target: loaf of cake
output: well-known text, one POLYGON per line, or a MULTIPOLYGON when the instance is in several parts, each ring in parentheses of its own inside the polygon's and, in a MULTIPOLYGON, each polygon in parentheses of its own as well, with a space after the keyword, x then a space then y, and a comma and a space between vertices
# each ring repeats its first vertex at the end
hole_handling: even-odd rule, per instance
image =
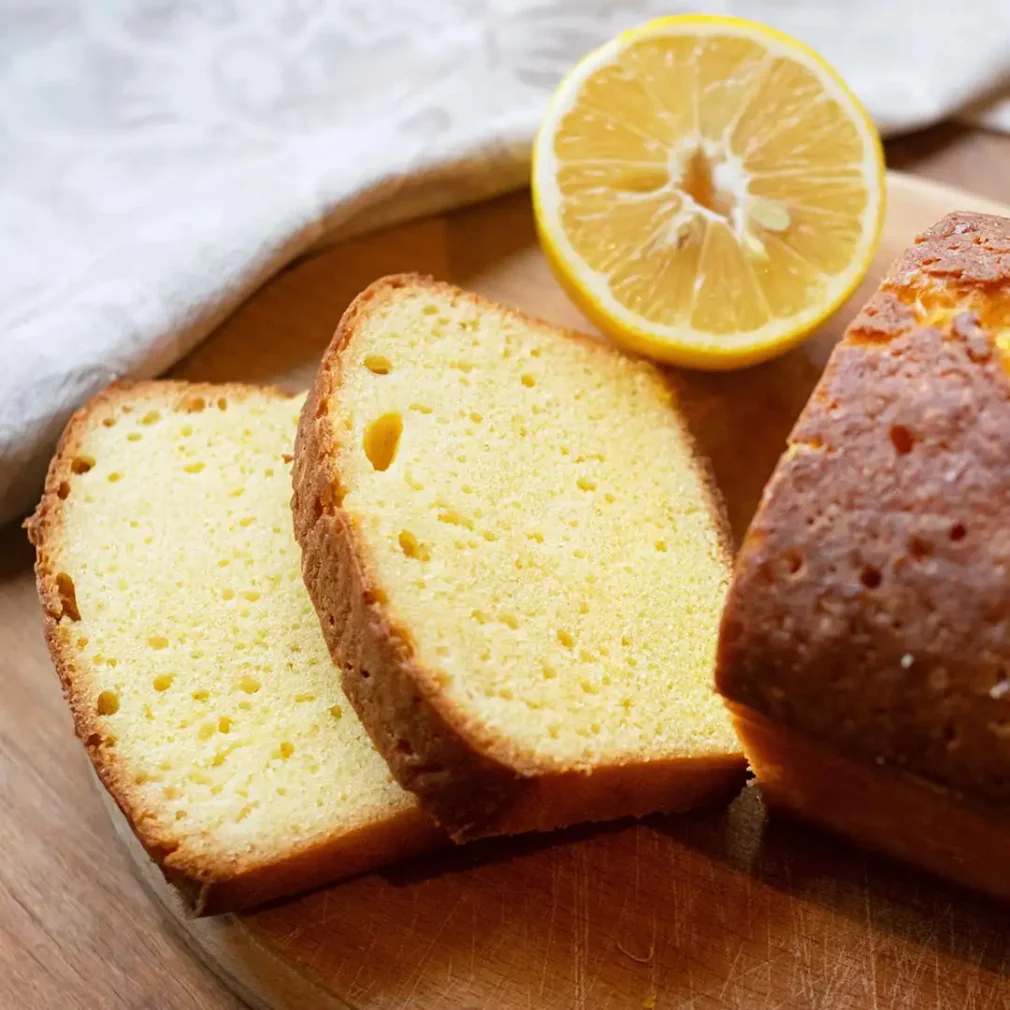
POLYGON ((849 328, 793 432, 743 544, 721 628, 717 678, 767 802, 835 829, 864 844, 1002 897, 1010 897, 1010 870, 1000 856, 1010 835, 1010 351, 1010 220, 955 212, 917 238, 849 328))
POLYGON ((431 279, 404 275, 382 279, 363 292, 344 315, 302 414, 296 450, 293 510, 306 583, 348 696, 396 777, 456 839, 686 808, 719 794, 741 780, 744 764, 727 715, 712 686, 716 634, 731 566, 727 528, 720 500, 661 372, 592 338, 560 330, 431 279))
POLYGON ((243 907, 372 867, 435 842, 440 836, 409 794, 397 787, 341 690, 300 575, 299 552, 292 535, 290 504, 291 455, 301 398, 251 387, 152 382, 111 387, 74 416, 61 439, 38 510, 27 526, 37 550, 36 569, 48 643, 77 727, 98 774, 153 859, 200 913, 243 907))

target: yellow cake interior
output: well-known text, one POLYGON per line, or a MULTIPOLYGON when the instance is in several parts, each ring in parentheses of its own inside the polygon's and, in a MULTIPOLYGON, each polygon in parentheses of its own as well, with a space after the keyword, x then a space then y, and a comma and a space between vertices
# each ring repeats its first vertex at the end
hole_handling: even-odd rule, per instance
POLYGON ((414 802, 395 785, 342 693, 302 580, 290 513, 290 457, 301 400, 255 393, 224 394, 169 400, 156 394, 114 399, 93 416, 63 488, 64 527, 53 549, 54 563, 80 620, 65 616, 57 629, 81 674, 76 679, 110 753, 129 778, 118 791, 131 797, 133 819, 156 819, 156 834, 209 857, 226 853, 250 863, 300 842, 317 841, 409 808, 414 802))
POLYGON ((732 754, 739 748, 711 682, 717 626, 731 567, 720 515, 661 373, 588 338, 575 338, 486 304, 421 289, 372 303, 341 354, 342 380, 329 406, 342 448, 338 466, 345 510, 363 556, 394 620, 408 635, 417 656, 466 715, 472 738, 508 741, 519 753, 566 768, 635 759, 732 754))

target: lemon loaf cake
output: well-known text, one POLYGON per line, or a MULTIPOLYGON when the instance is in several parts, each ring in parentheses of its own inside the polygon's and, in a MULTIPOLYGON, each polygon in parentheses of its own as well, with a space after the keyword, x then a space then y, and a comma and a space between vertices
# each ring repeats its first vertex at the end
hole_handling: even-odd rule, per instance
POLYGON ((75 724, 99 775, 149 853, 201 913, 241 907, 366 869, 432 842, 436 831, 411 797, 396 785, 343 695, 301 578, 290 513, 290 461, 301 398, 252 387, 150 382, 110 387, 71 419, 51 466, 44 496, 28 527, 37 551, 36 571, 49 646, 73 713, 75 724))
POLYGON ((457 839, 689 807, 738 781, 744 765, 726 713, 712 686, 716 633, 731 566, 725 517, 704 461, 699 458, 661 372, 590 337, 560 330, 431 279, 403 276, 381 279, 361 294, 344 315, 302 414, 296 449, 294 515, 306 582, 348 696, 401 784, 457 839))
POLYGON ((789 441, 742 548, 721 631, 717 684, 732 706, 744 746, 769 802, 827 825, 857 840, 973 886, 1010 898, 1010 869, 998 855, 1010 841, 1010 381, 1005 337, 1010 323, 1010 221, 989 215, 951 214, 921 236, 896 264, 840 343, 789 441))

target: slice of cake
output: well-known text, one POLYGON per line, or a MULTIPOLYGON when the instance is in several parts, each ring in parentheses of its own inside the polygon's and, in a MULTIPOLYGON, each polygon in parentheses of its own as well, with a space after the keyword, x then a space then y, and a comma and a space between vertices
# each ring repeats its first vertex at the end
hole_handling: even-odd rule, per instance
POLYGON ((152 382, 111 387, 74 416, 62 437, 38 510, 27 526, 37 550, 36 572, 49 646, 73 713, 76 728, 103 782, 164 874, 204 913, 245 906, 375 866, 434 841, 434 828, 390 776, 342 693, 301 579, 290 514, 290 457, 301 399, 253 387, 152 382))
POLYGON ((404 276, 382 279, 360 295, 344 316, 302 415, 296 451, 294 512, 304 575, 332 655, 344 670, 344 689, 397 778, 457 839, 690 807, 739 782, 744 765, 724 707, 713 689, 714 648, 731 563, 726 524, 719 499, 660 371, 589 337, 560 330, 431 279, 404 276))
POLYGON ((768 800, 860 841, 995 894, 1010 898, 1010 870, 999 856, 1010 838, 1010 385, 1006 337, 1010 323, 1010 222, 999 217, 952 213, 916 240, 849 328, 793 432, 743 546, 722 627, 718 687, 732 704, 741 738, 768 800))

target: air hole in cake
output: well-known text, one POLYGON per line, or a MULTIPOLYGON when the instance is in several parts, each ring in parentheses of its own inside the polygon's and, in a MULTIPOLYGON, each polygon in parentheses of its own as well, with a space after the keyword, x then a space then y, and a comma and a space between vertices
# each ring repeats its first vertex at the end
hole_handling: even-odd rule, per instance
POLYGON ((374 374, 379 375, 384 375, 389 374, 392 370, 392 365, 389 359, 382 355, 368 355, 364 360, 364 364, 367 369, 374 374))
POLYGON ((914 444, 914 437, 908 428, 902 425, 897 424, 890 427, 890 439, 895 449, 899 455, 909 454, 914 444))
POLYGON ((958 522, 952 526, 949 532, 949 540, 956 542, 962 540, 966 534, 966 528, 962 523, 958 522))
POLYGON ((927 540, 918 536, 912 536, 909 540, 908 548, 910 556, 916 561, 920 561, 932 555, 933 551, 933 545, 927 540))
POLYGON ((222 411, 226 410, 228 405, 225 397, 219 397, 216 402, 218 409, 222 411))
POLYGON ((800 553, 794 549, 790 549, 785 551, 782 557, 784 567, 787 573, 792 576, 798 575, 802 570, 804 566, 804 562, 800 553))
POLYGON ((120 699, 118 693, 113 690, 107 690, 100 693, 97 699, 96 710, 99 715, 112 715, 119 711, 120 703, 120 699))
POLYGON ((65 481, 61 481, 58 487, 57 492, 58 497, 62 500, 64 500, 69 496, 71 488, 69 482, 65 481))
POLYGON ((75 585, 72 578, 67 573, 58 573, 56 577, 56 586, 60 604, 60 612, 56 619, 66 617, 75 622, 79 621, 81 616, 77 603, 75 585))
POLYGON ((103 419, 102 423, 105 427, 109 428, 114 427, 117 422, 116 417, 110 416, 103 419))
POLYGON ((401 550, 405 556, 424 562, 430 560, 430 551, 427 545, 420 543, 412 532, 408 530, 402 530, 398 537, 398 542, 401 550))
POLYGON ((145 425, 150 425, 158 422, 161 418, 161 413, 157 410, 150 410, 141 418, 139 423, 145 425))
POLYGON ((463 515, 456 509, 447 508, 438 514, 437 518, 439 522, 463 527, 472 531, 474 525, 473 521, 463 515))
POLYGON ((868 566, 863 568, 860 574, 860 579, 862 583, 866 588, 871 589, 878 588, 882 580, 882 575, 879 569, 874 566, 868 566))
POLYGON ((95 463, 94 457, 83 455, 75 458, 71 464, 71 469, 73 473, 78 475, 86 473, 94 467, 95 463))
POLYGON ((395 459, 403 429, 402 416, 395 411, 383 415, 371 423, 365 431, 363 446, 366 455, 373 468, 377 471, 386 471, 395 459))
POLYGON ((206 406, 206 402, 204 398, 200 396, 192 396, 184 399, 181 405, 181 409, 188 413, 198 413, 203 411, 206 406))
POLYGON ((174 675, 170 674, 161 674, 154 679, 153 684, 154 689, 159 692, 163 692, 168 690, 171 687, 174 680, 174 675))
POLYGON ((528 388, 534 387, 536 383, 535 377, 531 373, 526 373, 521 376, 521 381, 524 386, 528 388))

